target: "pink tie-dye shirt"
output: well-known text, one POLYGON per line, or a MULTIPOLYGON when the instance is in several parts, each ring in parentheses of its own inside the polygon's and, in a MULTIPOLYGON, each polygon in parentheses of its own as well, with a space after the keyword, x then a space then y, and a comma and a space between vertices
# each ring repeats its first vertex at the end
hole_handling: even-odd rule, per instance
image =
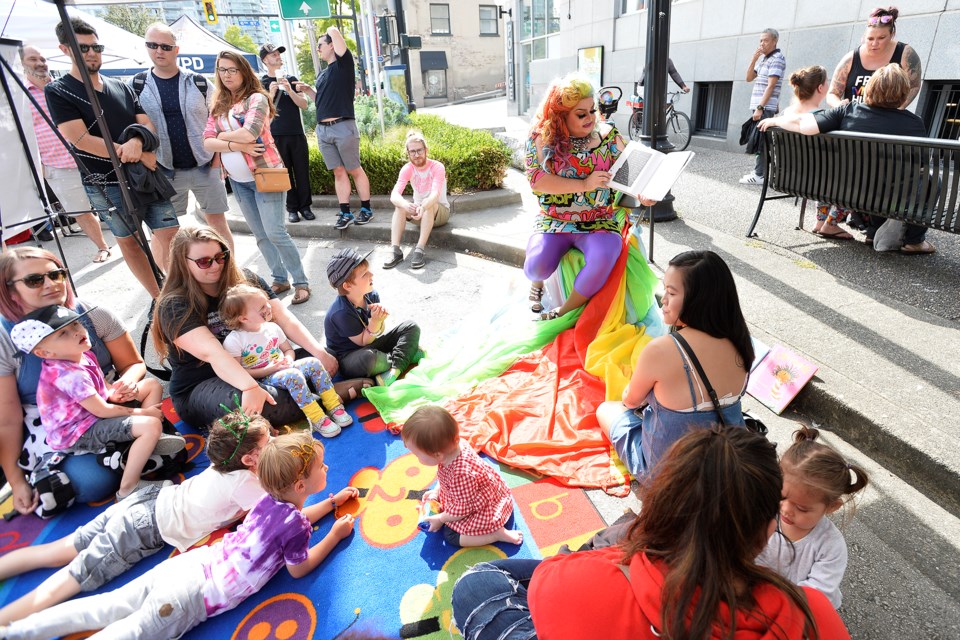
POLYGON ((266 495, 256 504, 236 531, 225 536, 220 543, 212 546, 203 567, 205 578, 203 596, 208 617, 230 610, 261 589, 283 566, 300 564, 307 559, 312 528, 306 516, 293 505, 266 495))
POLYGON ((55 450, 69 449, 99 419, 80 405, 80 402, 97 394, 106 401, 107 392, 105 379, 94 355, 90 350, 83 354, 80 363, 64 360, 44 359, 37 391, 37 404, 45 431, 48 445, 55 450))

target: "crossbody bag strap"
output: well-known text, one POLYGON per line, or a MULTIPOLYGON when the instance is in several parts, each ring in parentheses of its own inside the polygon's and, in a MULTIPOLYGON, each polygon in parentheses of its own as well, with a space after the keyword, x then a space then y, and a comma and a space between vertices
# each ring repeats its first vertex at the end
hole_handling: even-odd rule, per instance
POLYGON ((717 394, 708 379, 698 359, 687 341, 681 336, 679 332, 674 332, 673 337, 683 349, 690 359, 702 381, 718 415, 720 426, 727 426, 723 416, 722 411, 717 394))

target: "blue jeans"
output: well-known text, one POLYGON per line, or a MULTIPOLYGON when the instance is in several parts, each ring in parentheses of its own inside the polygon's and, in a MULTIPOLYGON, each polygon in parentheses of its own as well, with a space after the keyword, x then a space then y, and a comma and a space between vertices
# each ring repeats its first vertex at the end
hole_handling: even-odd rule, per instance
POLYGON ((286 229, 284 219, 284 192, 258 192, 254 182, 240 182, 231 178, 230 180, 235 197, 240 206, 242 214, 257 242, 258 248, 266 261, 271 273, 274 284, 284 284, 288 282, 287 272, 292 276, 294 286, 308 287, 308 280, 304 270, 298 250, 286 229))
POLYGON ((452 596, 452 605, 454 620, 465 640, 529 640, 537 637, 527 602, 527 588, 534 571, 541 561, 528 559, 507 559, 490 562, 479 563, 466 572, 455 585, 452 596))
POLYGON ((119 487, 121 477, 98 462, 97 455, 87 455, 67 455, 60 468, 70 479, 76 494, 76 503, 98 502, 113 495, 119 487))

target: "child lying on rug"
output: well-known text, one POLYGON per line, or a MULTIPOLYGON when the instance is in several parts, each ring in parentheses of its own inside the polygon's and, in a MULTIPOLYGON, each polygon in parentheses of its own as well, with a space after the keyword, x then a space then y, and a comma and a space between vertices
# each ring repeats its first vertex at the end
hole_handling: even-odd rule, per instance
POLYGON ((178 452, 186 445, 183 437, 163 433, 160 403, 163 389, 156 380, 147 379, 139 381, 136 399, 144 408, 133 408, 108 402, 107 386, 86 330, 80 320, 83 316, 66 307, 50 304, 23 317, 10 331, 11 340, 24 353, 36 355, 43 360, 37 392, 37 405, 46 433, 46 441, 53 450, 71 453, 97 453, 110 443, 132 442, 116 496, 119 501, 149 483, 139 479, 150 454, 166 455, 178 452))
POLYGON ((424 493, 423 500, 438 500, 442 512, 425 517, 431 533, 443 528, 445 540, 451 545, 464 547, 481 546, 499 542, 522 544, 522 532, 504 528, 513 511, 512 494, 503 479, 489 465, 485 464, 467 443, 459 438, 459 428, 455 419, 445 409, 435 406, 425 406, 416 410, 404 424, 401 434, 404 444, 417 458, 420 463, 429 466, 438 466, 438 488, 424 493))
POLYGON ((211 533, 237 520, 252 508, 265 494, 255 474, 260 452, 270 438, 270 424, 258 415, 247 417, 240 411, 227 415, 211 425, 207 441, 207 454, 212 465, 179 485, 146 487, 111 507, 72 534, 54 542, 15 550, 0 558, 0 580, 39 568, 63 566, 31 592, 0 610, 0 624, 6 624, 64 601, 81 592, 93 591, 125 572, 140 560, 160 551, 167 542, 183 552, 211 533))
POLYGON ((224 349, 239 362, 253 378, 277 387, 286 389, 307 418, 312 428, 324 437, 334 437, 353 422, 335 389, 329 375, 317 357, 295 359, 294 350, 282 329, 272 321, 272 312, 267 295, 259 288, 244 283, 228 288, 219 307, 221 320, 231 331, 223 342, 224 349), (312 383, 320 398, 312 393, 308 380, 312 383))
POLYGON ((275 437, 262 448, 257 465, 261 484, 268 494, 258 501, 239 528, 211 546, 201 546, 167 560, 134 581, 114 591, 61 604, 0 629, 0 639, 47 638, 102 628, 111 637, 148 638, 177 638, 206 619, 232 609, 257 592, 285 565, 294 579, 305 576, 320 564, 340 540, 348 536, 353 529, 354 519, 349 513, 338 519, 324 539, 310 548, 311 524, 333 511, 337 505, 357 495, 356 488, 347 487, 331 498, 304 508, 305 499, 326 487, 326 471, 323 446, 308 432, 297 432, 275 437))

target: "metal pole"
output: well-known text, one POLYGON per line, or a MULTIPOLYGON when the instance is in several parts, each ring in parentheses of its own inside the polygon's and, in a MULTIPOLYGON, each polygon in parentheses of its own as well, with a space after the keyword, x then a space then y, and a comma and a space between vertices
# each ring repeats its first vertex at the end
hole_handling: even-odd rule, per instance
POLYGON ((289 20, 281 19, 281 33, 283 44, 286 48, 285 55, 285 63, 288 75, 300 75, 297 63, 294 39, 293 39, 289 20))
POLYGON ((318 41, 317 43, 316 28, 313 20, 307 20, 307 29, 306 29, 309 41, 314 71, 315 76, 319 75, 320 67, 320 62, 317 47, 318 41))
MULTIPOLYGON (((409 53, 408 47, 400 46, 400 54, 401 62, 404 66, 404 77, 406 90, 408 98, 407 108, 410 113, 416 111, 416 105, 413 99, 409 53)), ((405 17, 402 0, 396 0, 396 8, 395 13, 396 17, 398 34, 402 34, 406 33, 405 17)))
MULTIPOLYGON (((380 126, 381 132, 381 136, 385 136, 385 127, 383 113, 383 90, 381 83, 379 69, 379 64, 373 58, 371 67, 374 86, 376 93, 380 126)), ((372 40, 372 34, 376 33, 373 21, 373 13, 371 0, 364 0, 362 12, 366 29, 372 40)))
POLYGON ((357 5, 351 1, 350 5, 358 56, 358 61, 362 70, 360 74, 360 78, 361 92, 368 96, 369 88, 367 82, 366 72, 369 68, 368 61, 372 55, 372 45, 363 46, 363 33, 365 30, 361 21, 357 20, 357 5))
MULTIPOLYGON (((644 115, 642 142, 662 152, 668 152, 673 149, 666 136, 665 110, 667 87, 667 60, 669 52, 671 0, 651 0, 648 5, 647 41, 645 74, 644 115)), ((669 192, 666 197, 655 205, 648 212, 652 232, 655 220, 662 222, 672 220, 677 217, 673 207, 674 197, 669 192)), ((653 260, 651 243, 649 259, 653 260)))

